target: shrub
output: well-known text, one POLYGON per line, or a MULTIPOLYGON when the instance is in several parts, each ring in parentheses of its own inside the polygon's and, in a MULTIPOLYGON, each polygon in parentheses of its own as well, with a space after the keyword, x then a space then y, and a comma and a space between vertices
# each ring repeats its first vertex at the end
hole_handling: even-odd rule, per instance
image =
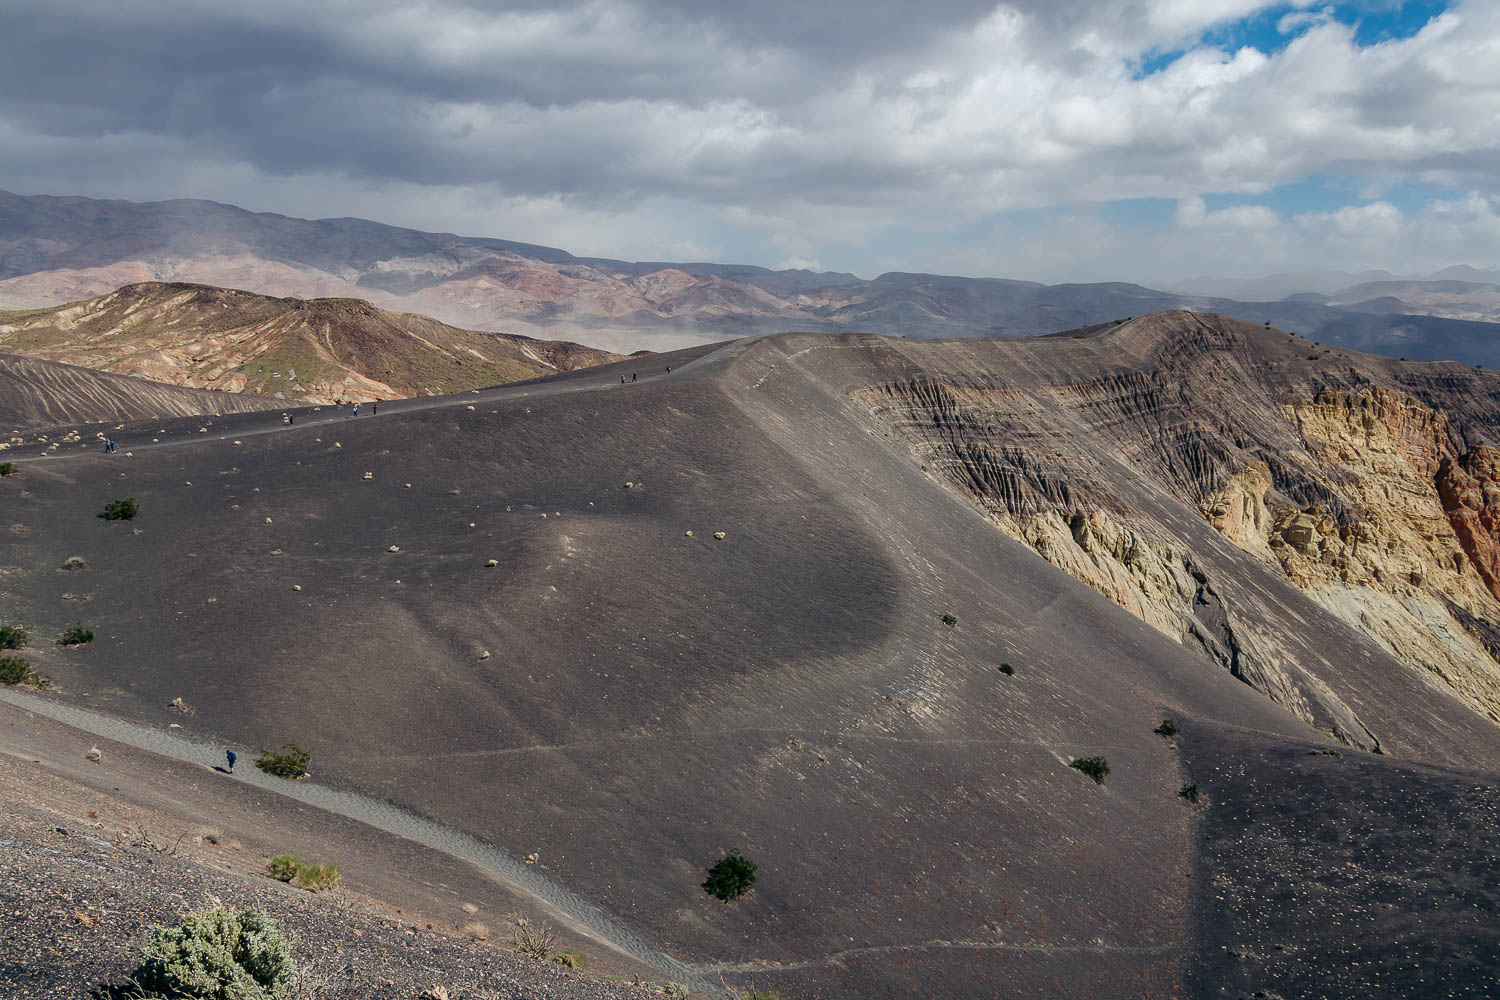
POLYGON ((0 627, 0 649, 19 649, 25 646, 29 638, 28 630, 18 626, 5 625, 0 627))
POLYGON ((673 997, 687 997, 691 990, 684 984, 672 981, 661 984, 660 992, 666 996, 673 997))
POLYGON ((275 776, 290 778, 299 778, 307 775, 311 755, 294 743, 287 743, 282 746, 283 753, 277 753, 263 749, 255 761, 255 765, 262 770, 275 776))
POLYGON ((8 477, 16 474, 17 470, 15 463, 7 461, 8 462, 0 462, 0 477, 8 477))
POLYGON ((1184 784, 1179 791, 1179 796, 1190 801, 1194 802, 1198 801, 1200 794, 1200 787, 1195 781, 1194 783, 1184 784))
POLYGON ((1158 734, 1167 737, 1175 736, 1179 731, 1174 721, 1170 718, 1165 718, 1158 727, 1152 731, 1158 734))
POLYGON ((702 886, 707 892, 726 903, 753 889, 756 879, 757 863, 741 856, 737 850, 732 850, 708 871, 708 876, 702 886))
POLYGON ((1105 778, 1111 771, 1105 757, 1093 757, 1079 758, 1072 761, 1069 766, 1080 771, 1092 779, 1098 784, 1103 784, 1105 778))
POLYGON ((87 562, 83 557, 74 555, 65 560, 60 569, 67 571, 75 571, 87 568, 87 562))
POLYGON ((153 927, 133 979, 145 992, 195 1000, 277 1000, 288 995, 297 985, 297 968, 289 942, 272 919, 253 909, 234 914, 220 908, 187 916, 175 927, 153 927))
POLYGON ((998 668, 1001 673, 1010 676, 1015 675, 1015 670, 1011 664, 1007 663, 1002 663, 998 668))
POLYGON ((8 655, 0 658, 0 683, 7 685, 15 685, 24 683, 34 676, 29 663, 24 657, 8 655))
POLYGON ((941 618, 942 623, 950 627, 956 626, 958 619, 953 614, 943 614, 941 618))
POLYGON ((586 953, 576 949, 565 949, 553 957, 553 961, 558 964, 581 971, 587 969, 590 960, 586 953))
POLYGON ((132 497, 107 502, 101 517, 108 520, 126 520, 135 518, 139 511, 139 505, 136 498, 132 497))
POLYGON ((271 858, 267 867, 267 874, 274 879, 284 882, 291 882, 305 866, 305 861, 289 853, 284 853, 271 858))
POLYGON ((547 961, 552 958, 556 944, 556 932, 547 921, 535 921, 523 915, 517 915, 512 918, 512 947, 518 954, 541 961, 547 961))
POLYGON ((92 642, 95 636, 94 631, 78 624, 63 631, 57 641, 58 645, 68 646, 86 644, 92 642))
POLYGON ((335 865, 326 863, 303 865, 300 870, 296 873, 295 882, 299 887, 312 891, 328 890, 336 887, 340 879, 340 869, 335 865))

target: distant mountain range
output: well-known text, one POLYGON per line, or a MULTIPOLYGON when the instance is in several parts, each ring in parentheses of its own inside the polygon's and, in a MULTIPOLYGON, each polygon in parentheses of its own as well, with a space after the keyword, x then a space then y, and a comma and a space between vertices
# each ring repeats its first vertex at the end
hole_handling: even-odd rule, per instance
POLYGON ((146 378, 173 385, 276 397, 303 404, 435 395, 495 385, 622 360, 619 355, 572 343, 458 329, 421 315, 388 312, 354 298, 275 298, 242 291, 183 283, 146 282, 127 286, 82 302, 18 312, 0 312, 0 351, 146 378))
POLYGON ((1061 284, 892 272, 867 281, 850 274, 706 263, 630 262, 575 255, 564 250, 498 239, 418 232, 360 219, 304 220, 195 200, 144 203, 0 193, 0 308, 30 308, 84 300, 139 281, 192 282, 278 296, 363 298, 384 309, 425 314, 457 327, 574 340, 613 350, 666 349, 692 343, 787 330, 826 332, 854 330, 924 338, 1037 335, 1170 309, 1210 311, 1284 328, 1325 342, 1420 360, 1447 359, 1500 367, 1500 274, 1459 267, 1418 282, 1377 272, 1355 275, 1326 271, 1225 285, 1201 279, 1167 292, 1129 283, 1061 284))

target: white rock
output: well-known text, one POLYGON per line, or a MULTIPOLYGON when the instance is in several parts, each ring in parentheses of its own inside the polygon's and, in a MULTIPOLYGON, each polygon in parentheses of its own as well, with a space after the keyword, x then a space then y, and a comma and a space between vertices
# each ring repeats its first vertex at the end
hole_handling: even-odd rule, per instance
POLYGON ((493 558, 488 560, 484 565, 491 568, 499 566, 498 560, 493 558))
POLYGON ((299 593, 302 589, 301 585, 293 585, 292 590, 299 593))
POLYGON ((722 531, 715 532, 713 537, 717 540, 724 540, 726 537, 726 533, 722 531))
POLYGON ((395 545, 390 545, 387 550, 388 552, 392 553, 396 553, 400 551, 399 546, 395 545))

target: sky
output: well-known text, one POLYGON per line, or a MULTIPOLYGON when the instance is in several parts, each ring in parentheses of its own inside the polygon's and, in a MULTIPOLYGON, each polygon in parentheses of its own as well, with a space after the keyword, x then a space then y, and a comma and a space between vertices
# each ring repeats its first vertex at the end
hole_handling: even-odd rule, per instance
POLYGON ((1160 285, 1199 275, 1243 277, 1313 268, 1424 274, 1452 264, 1500 267, 1500 0, 1264 4, 1255 0, 818 0, 726 4, 689 0, 560 0, 556 2, 329 0, 13 0, 0 6, 0 188, 21 194, 73 194, 144 201, 191 196, 307 218, 355 216, 414 228, 534 242, 592 255, 638 260, 706 260, 875 274, 903 270, 1058 281, 1130 280, 1160 285))

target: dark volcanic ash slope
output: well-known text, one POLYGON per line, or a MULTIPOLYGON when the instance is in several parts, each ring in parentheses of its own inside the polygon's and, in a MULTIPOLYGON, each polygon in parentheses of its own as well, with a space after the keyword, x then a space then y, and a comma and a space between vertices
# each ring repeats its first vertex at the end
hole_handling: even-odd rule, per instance
MULTIPOLYGON (((1169 318, 1074 339, 917 344, 872 336, 782 336, 630 362, 445 400, 393 402, 378 418, 313 415, 286 429, 269 416, 216 418, 208 433, 120 432, 125 455, 23 460, 20 475, 0 481, 10 518, 0 595, 41 636, 83 617, 99 636, 89 647, 34 651, 65 699, 165 725, 174 696, 196 706, 190 729, 249 748, 295 740, 314 751, 317 780, 355 785, 540 861, 548 873, 708 975, 780 985, 798 996, 1182 995, 1199 960, 1197 814, 1176 793, 1188 774, 1155 725, 1168 714, 1213 731, 1243 726, 1290 740, 1320 739, 1307 722, 1400 757, 1493 770, 1500 766, 1498 730, 1469 699, 1433 683, 1208 525, 1195 492, 1160 485, 1173 470, 1206 470, 1206 428, 1234 418, 1228 405, 1294 405, 1305 382, 1334 378, 1344 359, 1301 363, 1283 335, 1208 319, 1190 329, 1169 318), (1192 552, 1194 642, 1131 615, 995 528, 1000 513, 1042 511, 1057 497, 1179 536, 1192 552), (724 907, 698 889, 706 865, 733 847, 762 864, 754 896, 724 907), (1221 363, 1236 373, 1202 403, 1161 373, 1221 363), (103 501, 128 492, 142 501, 136 521, 113 525, 94 517, 103 501), (1099 755, 1114 769, 1102 786, 1067 766, 1071 758, 1099 755), (952 405, 960 377, 998 403, 983 411, 952 405), (75 554, 87 569, 59 570, 75 554)), ((1458 372, 1347 363, 1436 406, 1458 372)))
POLYGON ((103 373, 80 367, 13 355, 0 354, 0 428, 11 433, 27 428, 213 414, 257 412, 285 406, 284 401, 247 394, 233 394, 177 387, 145 379, 103 373))

